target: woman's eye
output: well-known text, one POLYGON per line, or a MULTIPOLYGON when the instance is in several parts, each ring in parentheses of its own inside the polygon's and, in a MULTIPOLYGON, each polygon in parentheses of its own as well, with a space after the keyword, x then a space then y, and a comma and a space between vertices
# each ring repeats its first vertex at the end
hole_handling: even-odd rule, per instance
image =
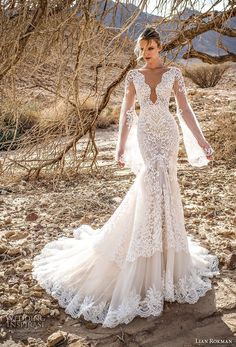
POLYGON ((153 50, 152 46, 151 48, 150 46, 149 50, 153 50))

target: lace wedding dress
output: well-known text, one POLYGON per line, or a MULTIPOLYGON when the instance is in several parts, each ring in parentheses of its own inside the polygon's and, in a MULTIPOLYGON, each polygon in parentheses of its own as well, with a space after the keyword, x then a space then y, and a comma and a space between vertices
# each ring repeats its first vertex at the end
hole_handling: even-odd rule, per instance
POLYGON ((88 225, 82 225, 75 229, 72 237, 62 237, 45 245, 41 252, 33 260, 32 275, 49 294, 58 300, 60 306, 65 308, 65 312, 75 318, 82 316, 95 323, 102 323, 102 327, 114 327, 119 324, 128 323, 136 316, 144 317, 161 315, 165 301, 194 304, 211 288, 211 278, 220 273, 218 259, 186 234, 180 191, 177 179, 177 158, 179 146, 179 128, 169 109, 169 98, 173 89, 178 107, 177 112, 182 130, 189 163, 194 166, 207 165, 208 160, 194 137, 202 133, 198 122, 188 102, 183 77, 180 70, 175 67, 171 67, 161 75, 157 73, 152 80, 147 81, 144 73, 137 69, 129 70, 125 82, 125 92, 121 110, 117 148, 125 144, 124 163, 136 173, 136 178, 123 200, 113 214, 101 229, 94 230, 88 225), (140 106, 140 112, 138 117, 135 110, 136 96, 140 106))

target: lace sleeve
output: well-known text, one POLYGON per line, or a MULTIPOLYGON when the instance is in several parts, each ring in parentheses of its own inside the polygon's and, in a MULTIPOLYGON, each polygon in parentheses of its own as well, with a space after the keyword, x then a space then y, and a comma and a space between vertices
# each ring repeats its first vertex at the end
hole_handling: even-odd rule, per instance
POLYGON ((130 70, 127 74, 125 80, 125 87, 123 99, 122 101, 120 114, 119 121, 119 125, 118 138, 116 148, 115 158, 117 161, 118 157, 118 151, 121 150, 125 150, 125 147, 128 136, 135 116, 135 97, 136 93, 135 88, 133 81, 132 74, 132 70, 130 70))
POLYGON ((133 173, 137 174, 143 165, 143 159, 139 147, 137 136, 137 132, 138 116, 135 110, 136 92, 133 79, 134 77, 133 70, 130 70, 126 76, 125 83, 125 88, 124 95, 121 107, 119 122, 118 138, 115 153, 115 159, 123 161, 125 167, 130 168, 133 173))
POLYGON ((198 167, 206 165, 210 162, 209 161, 204 150, 198 143, 202 140, 206 140, 202 132, 200 125, 194 112, 187 98, 187 94, 183 77, 179 68, 175 68, 175 73, 174 90, 175 98, 177 106, 177 114, 182 131, 184 143, 188 161, 192 166, 198 166, 198 167))

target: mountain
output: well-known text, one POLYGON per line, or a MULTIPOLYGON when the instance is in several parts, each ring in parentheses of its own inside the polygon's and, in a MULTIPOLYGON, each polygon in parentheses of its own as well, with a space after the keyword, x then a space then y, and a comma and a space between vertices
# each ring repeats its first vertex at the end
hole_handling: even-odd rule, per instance
MULTIPOLYGON (((223 44, 230 52, 236 53, 236 37, 229 37, 222 35, 215 31, 210 30, 193 39, 193 47, 197 50, 211 55, 215 55, 219 56, 227 53, 222 49, 217 47, 217 43, 220 37, 223 44)), ((106 10, 111 10, 102 20, 105 26, 110 27, 114 30, 116 28, 121 28, 122 26, 138 8, 133 4, 125 5, 121 3, 116 3, 112 0, 108 0, 107 2, 106 10), (114 10, 113 9, 116 5, 116 11, 114 16, 114 10)), ((171 37, 174 37, 178 28, 178 18, 186 19, 195 14, 200 14, 200 12, 195 10, 187 9, 179 16, 181 17, 174 16, 170 22, 158 25, 158 29, 162 41, 165 42, 169 41, 171 37)), ((141 12, 136 21, 127 31, 128 35, 135 41, 139 35, 143 30, 145 25, 159 22, 163 17, 150 14, 145 12, 141 12)), ((234 17, 225 22, 225 26, 232 28, 236 28, 236 17, 234 17)), ((104 6, 104 2, 101 2, 95 10, 94 15, 98 17, 97 13, 101 13, 104 6)), ((178 54, 176 58, 180 59, 187 50, 189 46, 185 45, 178 54)), ((175 53, 174 51, 168 54, 169 59, 175 53)))

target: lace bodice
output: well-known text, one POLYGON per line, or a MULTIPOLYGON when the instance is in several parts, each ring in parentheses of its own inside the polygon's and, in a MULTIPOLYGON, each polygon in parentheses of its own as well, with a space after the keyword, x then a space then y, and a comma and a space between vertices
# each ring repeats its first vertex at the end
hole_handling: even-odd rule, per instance
MULTIPOLYGON (((157 83, 156 72, 153 75, 147 82, 145 73, 137 69, 130 70, 126 75, 125 84, 125 91, 120 113, 119 130, 116 152, 116 160, 118 160, 118 153, 120 149, 124 149, 124 160, 129 168, 135 168, 140 167, 141 160, 141 156, 137 154, 138 147, 134 140, 132 145, 133 149, 126 146, 127 140, 132 127, 134 128, 132 132, 134 136, 139 119, 135 109, 136 99, 140 106, 140 113, 145 114, 147 120, 149 114, 156 113, 156 119, 162 115, 169 113, 169 101, 173 89, 177 106, 177 115, 179 120, 179 124, 182 130, 185 147, 189 163, 194 166, 200 166, 207 165, 209 161, 204 151, 198 143, 200 141, 205 139, 196 116, 191 106, 188 101, 186 88, 182 74, 180 69, 176 67, 171 67, 161 74, 157 83)), ((137 170, 132 170, 136 173, 137 170)))
POLYGON ((145 107, 146 108, 150 107, 157 106, 164 108, 168 108, 172 87, 174 75, 172 72, 173 68, 171 68, 166 71, 162 73, 160 82, 156 83, 154 87, 151 87, 150 84, 146 81, 144 73, 139 71, 138 69, 132 70, 128 73, 127 78, 127 82, 132 83, 133 81, 136 92, 137 98, 141 108, 145 107), (153 96, 155 99, 154 101, 153 96))

